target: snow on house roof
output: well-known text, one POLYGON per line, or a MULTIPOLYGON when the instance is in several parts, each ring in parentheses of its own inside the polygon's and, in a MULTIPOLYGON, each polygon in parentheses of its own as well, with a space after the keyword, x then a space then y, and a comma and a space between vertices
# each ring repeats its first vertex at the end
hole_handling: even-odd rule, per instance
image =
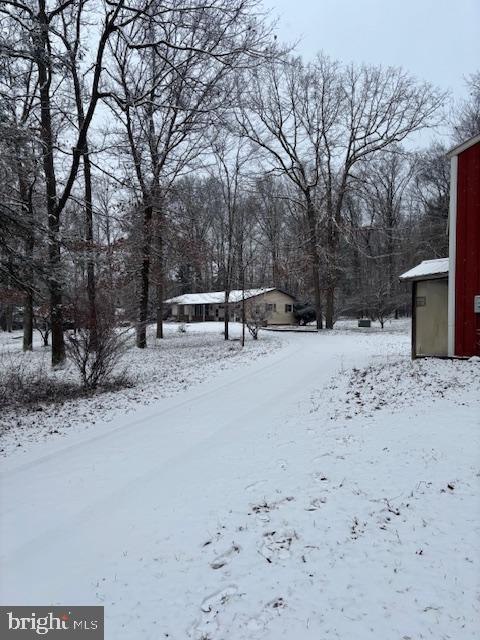
MULTIPOLYGON (((202 304, 221 304, 225 302, 225 291, 216 292, 194 293, 181 295, 165 300, 165 304, 185 304, 189 305, 202 304)), ((275 288, 259 288, 253 289, 245 290, 245 299, 247 299, 270 292, 275 290, 275 288)), ((231 290, 229 297, 229 302, 235 303, 242 300, 242 290, 231 290)))
POLYGON ((451 157, 456 156, 472 146, 480 142, 480 134, 478 134, 453 148, 447 153, 447 157, 451 157))
POLYGON ((449 267, 449 257, 445 258, 441 258, 423 261, 418 265, 399 276, 401 280, 414 280, 431 279, 441 277, 448 275, 449 267))

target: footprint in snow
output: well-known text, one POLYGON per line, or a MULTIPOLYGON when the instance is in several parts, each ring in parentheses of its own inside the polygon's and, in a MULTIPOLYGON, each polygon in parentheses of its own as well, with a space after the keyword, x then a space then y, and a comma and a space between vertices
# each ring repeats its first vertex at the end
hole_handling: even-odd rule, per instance
POLYGON ((283 597, 278 597, 266 604, 260 614, 250 619, 247 624, 247 628, 249 632, 265 632, 269 622, 273 619, 275 615, 279 615, 281 610, 286 608, 287 604, 283 597))
POLYGON ((307 511, 315 511, 321 508, 321 506, 327 502, 327 498, 321 497, 323 498, 315 498, 310 501, 309 505, 305 507, 306 512, 307 511))
POLYGON ((200 606, 202 612, 208 617, 215 617, 218 613, 219 608, 224 605, 234 596, 238 595, 238 587, 233 584, 228 586, 205 597, 200 606))
POLYGON ((290 557, 291 553, 290 549, 293 541, 298 539, 298 534, 294 531, 285 530, 287 531, 273 531, 264 533, 263 539, 258 551, 266 560, 270 564, 276 561, 280 561, 288 559, 290 557))
POLYGON ((217 570, 229 564, 233 555, 240 552, 241 548, 238 544, 232 544, 232 546, 224 553, 214 559, 210 564, 211 568, 217 570))
POLYGON ((202 640, 206 638, 211 638, 213 633, 217 632, 220 626, 217 618, 225 606, 232 598, 239 597, 237 586, 233 584, 211 594, 204 598, 200 605, 201 614, 201 618, 196 620, 188 633, 189 637, 193 637, 197 640, 202 640))

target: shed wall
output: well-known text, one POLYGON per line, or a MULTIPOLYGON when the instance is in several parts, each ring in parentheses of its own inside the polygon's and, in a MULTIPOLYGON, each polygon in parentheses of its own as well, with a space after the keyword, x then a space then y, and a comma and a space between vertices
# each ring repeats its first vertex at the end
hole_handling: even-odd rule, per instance
POLYGON ((448 278, 431 280, 419 281, 414 284, 415 298, 415 333, 414 356, 446 356, 448 349, 448 316, 447 312, 448 302, 448 278))

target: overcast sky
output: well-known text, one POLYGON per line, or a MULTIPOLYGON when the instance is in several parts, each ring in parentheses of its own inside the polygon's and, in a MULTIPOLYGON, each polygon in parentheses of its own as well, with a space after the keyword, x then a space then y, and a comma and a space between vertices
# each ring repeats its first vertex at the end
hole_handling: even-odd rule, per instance
POLYGON ((464 76, 480 68, 480 0, 264 0, 264 5, 272 9, 272 13, 279 16, 278 34, 280 39, 289 42, 301 38, 297 50, 306 58, 311 58, 320 50, 338 60, 401 66, 419 78, 427 80, 452 91, 457 98, 465 96, 464 76))

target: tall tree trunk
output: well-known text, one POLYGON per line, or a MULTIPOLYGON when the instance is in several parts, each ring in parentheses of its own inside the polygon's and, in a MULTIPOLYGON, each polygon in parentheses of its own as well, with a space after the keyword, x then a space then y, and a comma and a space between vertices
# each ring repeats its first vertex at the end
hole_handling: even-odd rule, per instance
POLYGON ((327 329, 332 329, 334 322, 334 307, 335 285, 336 253, 334 224, 331 207, 328 207, 327 214, 327 275, 326 298, 325 321, 325 325, 327 329))
POLYGON ((337 286, 338 270, 338 254, 339 234, 338 230, 341 222, 341 214, 343 199, 345 191, 346 178, 344 178, 342 187, 334 207, 330 200, 327 212, 328 219, 327 228, 327 244, 328 258, 327 277, 326 300, 325 325, 327 329, 333 329, 334 324, 335 302, 335 294, 337 286))
POLYGON ((26 279, 23 320, 23 351, 32 351, 33 345, 33 294, 34 276, 32 263, 34 246, 33 221, 33 208, 32 199, 33 183, 30 188, 26 181, 25 168, 21 160, 24 156, 24 152, 18 144, 16 148, 17 160, 17 168, 19 184, 19 190, 23 213, 25 218, 28 222, 28 229, 25 244, 26 279))
POLYGON ((46 207, 48 219, 48 251, 49 273, 48 283, 50 299, 51 327, 52 341, 52 367, 61 364, 65 358, 65 350, 63 330, 63 315, 62 298, 60 228, 59 212, 57 206, 57 189, 53 153, 54 148, 52 128, 50 90, 50 73, 47 67, 50 63, 49 45, 47 40, 49 27, 45 9, 45 0, 39 0, 40 11, 38 17, 40 24, 35 37, 35 61, 37 65, 39 85, 42 153, 42 158, 46 187, 46 207))
POLYGON ((163 303, 164 295, 164 250, 163 233, 164 229, 163 222, 163 211, 161 205, 157 208, 156 225, 156 235, 155 242, 156 246, 157 272, 156 276, 157 280, 156 287, 157 306, 156 315, 156 339, 163 339, 163 317, 164 307, 163 303))
MULTIPOLYGON (((352 235, 354 236, 354 240, 352 249, 353 255, 352 261, 353 267, 353 289, 351 292, 352 297, 358 296, 359 300, 363 303, 362 274, 361 270, 360 249, 359 248, 360 236, 357 229, 354 229, 352 224, 352 235)), ((357 309, 357 317, 360 312, 360 317, 363 317, 363 311, 357 309)))
POLYGON ((140 271, 140 285, 139 308, 138 320, 136 332, 136 346, 139 348, 146 348, 147 344, 146 336, 146 332, 148 317, 149 289, 151 250, 152 203, 145 203, 144 210, 142 234, 142 261, 140 271))
POLYGON ((157 319, 156 328, 156 339, 163 339, 164 335, 163 330, 163 318, 164 308, 163 301, 164 293, 163 278, 163 274, 159 274, 157 277, 159 278, 157 282, 156 288, 157 302, 156 321, 157 319))
MULTIPOLYGON (((93 214, 92 177, 88 143, 86 139, 84 147, 81 152, 84 169, 84 201, 85 213, 84 232, 85 246, 87 258, 86 269, 88 312, 88 328, 90 332, 90 343, 92 351, 95 351, 97 347, 97 317, 94 249, 93 214)), ((84 125, 85 119, 82 91, 81 85, 77 69, 76 51, 76 47, 70 50, 71 56, 71 69, 73 81, 77 114, 78 127, 80 131, 84 125)))
POLYGON ((90 343, 93 352, 97 349, 97 316, 96 293, 94 250, 93 217, 92 185, 91 174, 91 163, 90 163, 88 146, 86 145, 84 154, 83 154, 85 190, 85 242, 87 250, 87 287, 88 309, 88 324, 90 332, 90 343))
POLYGON ((311 269, 314 291, 314 300, 316 316, 316 326, 317 330, 323 329, 321 292, 320 281, 320 259, 318 249, 318 242, 315 209, 314 205, 312 201, 310 191, 305 191, 307 220, 309 233, 308 240, 308 244, 310 255, 311 269))
POLYGON ((230 293, 229 288, 226 288, 225 292, 224 313, 224 339, 228 341, 229 339, 229 297, 230 293))
POLYGON ((11 303, 7 303, 6 307, 5 318, 6 326, 5 331, 9 333, 11 333, 13 328, 13 304, 11 303))
POLYGON ((34 240, 31 230, 25 244, 25 248, 26 260, 28 265, 28 278, 27 289, 25 294, 23 320, 23 351, 32 351, 33 347, 33 271, 31 267, 31 262, 33 258, 34 240))
POLYGON ((334 284, 328 284, 326 291, 326 302, 325 321, 325 325, 326 329, 333 329, 334 323, 334 306, 335 290, 336 288, 334 284))
POLYGON ((278 251, 276 246, 274 245, 271 252, 272 266, 272 283, 271 283, 273 287, 277 287, 281 284, 279 283, 278 270, 278 251))

